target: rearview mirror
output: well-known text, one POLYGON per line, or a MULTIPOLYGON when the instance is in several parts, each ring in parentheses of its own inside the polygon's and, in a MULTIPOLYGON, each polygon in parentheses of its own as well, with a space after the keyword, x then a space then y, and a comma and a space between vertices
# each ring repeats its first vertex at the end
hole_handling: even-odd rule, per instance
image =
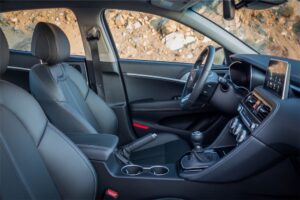
POLYGON ((240 9, 244 7, 250 9, 258 10, 267 9, 272 7, 281 5, 282 4, 287 2, 287 0, 241 0, 236 3, 235 0, 223 0, 223 16, 225 20, 230 20, 234 19, 235 14, 235 10, 236 10, 240 9))
MULTIPOLYGON (((239 5, 243 4, 242 7, 245 7, 251 9, 256 9, 258 10, 263 9, 267 9, 276 6, 280 5, 287 2, 287 0, 243 0, 238 3, 239 5)), ((238 5, 237 6, 238 8, 238 5)))
POLYGON ((234 19, 235 13, 235 0, 223 0, 223 15, 225 20, 230 20, 234 19))

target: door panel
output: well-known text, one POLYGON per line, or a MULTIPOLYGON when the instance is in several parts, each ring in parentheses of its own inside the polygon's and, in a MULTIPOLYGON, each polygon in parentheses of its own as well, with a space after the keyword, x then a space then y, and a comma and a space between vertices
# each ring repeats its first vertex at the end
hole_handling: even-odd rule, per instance
MULTIPOLYGON (((190 71, 192 64, 149 61, 127 60, 121 60, 120 64, 124 78, 130 107, 131 114, 133 121, 133 125, 138 136, 141 136, 149 132, 169 132, 177 134, 188 140, 191 132, 196 130, 207 131, 206 143, 208 143, 214 139, 218 128, 223 126, 226 120, 219 112, 209 105, 205 105, 200 102, 192 108, 188 110, 183 110, 179 104, 179 99, 185 83, 186 74, 190 71)), ((227 72, 227 68, 223 66, 214 66, 214 70, 221 76, 227 72)))
MULTIPOLYGON (((176 100, 180 96, 184 86, 186 76, 192 67, 192 64, 182 63, 165 62, 151 61, 129 60, 121 60, 120 63, 126 86, 128 95, 129 102, 141 101, 146 100, 176 100)), ((227 72, 227 68, 224 66, 215 66, 214 69, 218 74, 223 75, 227 72)))

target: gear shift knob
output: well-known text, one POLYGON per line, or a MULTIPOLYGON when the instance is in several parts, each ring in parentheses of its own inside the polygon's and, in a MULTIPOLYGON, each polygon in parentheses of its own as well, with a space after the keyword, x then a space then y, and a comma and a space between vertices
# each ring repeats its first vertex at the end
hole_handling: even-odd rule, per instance
POLYGON ((191 139, 194 146, 194 150, 198 152, 201 151, 202 151, 203 148, 202 147, 204 135, 203 133, 199 131, 196 131, 191 134, 191 139))

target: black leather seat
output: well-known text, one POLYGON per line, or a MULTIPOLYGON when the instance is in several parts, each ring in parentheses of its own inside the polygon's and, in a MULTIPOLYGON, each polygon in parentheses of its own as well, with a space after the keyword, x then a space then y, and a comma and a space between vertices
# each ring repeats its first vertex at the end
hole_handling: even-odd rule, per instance
MULTIPOLYGON (((67 134, 72 133, 94 134, 99 133, 116 133, 118 124, 116 115, 110 107, 97 95, 88 87, 86 81, 76 69, 64 62, 70 55, 70 44, 64 32, 58 27, 52 24, 41 22, 36 25, 33 35, 32 42, 32 54, 42 60, 43 64, 38 64, 31 69, 30 76, 30 85, 31 91, 42 107, 52 123, 62 131, 67 134)), ((159 134, 159 136, 155 141, 132 154, 132 162, 141 163, 162 164, 176 161, 185 153, 190 150, 189 145, 177 136, 173 134, 159 134)))
MULTIPOLYGON (((89 161, 81 151, 63 134, 51 124, 48 120, 39 104, 32 96, 22 89, 10 83, 0 80, 0 199, 95 199, 97 187, 97 179, 93 168, 89 161)), ((9 58, 8 45, 2 31, 0 31, 0 75, 5 72, 7 67, 9 58)))

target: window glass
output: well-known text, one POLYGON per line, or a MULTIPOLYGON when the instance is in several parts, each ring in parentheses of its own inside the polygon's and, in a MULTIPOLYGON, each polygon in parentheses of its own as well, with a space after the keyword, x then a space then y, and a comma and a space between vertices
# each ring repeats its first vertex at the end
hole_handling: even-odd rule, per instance
POLYGON ((237 10, 234 20, 228 21, 223 19, 222 1, 218 0, 212 0, 210 1, 203 1, 193 8, 197 11, 197 12, 224 28, 253 48, 263 54, 267 54, 276 56, 287 57, 295 59, 300 59, 300 0, 291 0, 280 6, 273 7, 265 10, 252 10, 244 8, 237 10))
POLYGON ((215 46, 219 46, 215 42, 184 25, 183 25, 172 20, 151 14, 133 11, 117 10, 106 10, 105 15, 107 21, 120 57, 124 59, 130 59, 149 60, 160 61, 179 62, 194 63, 200 53, 206 46, 211 44, 215 46))
POLYGON ((0 25, 8 41, 10 50, 11 49, 26 51, 31 51, 31 41, 33 33, 35 26, 38 22, 47 22, 55 24, 61 28, 66 34, 70 42, 71 50, 71 55, 84 55, 84 50, 81 36, 80 32, 76 18, 74 14, 71 10, 67 9, 46 9, 28 10, 16 11, 12 12, 0 13, 0 25))

